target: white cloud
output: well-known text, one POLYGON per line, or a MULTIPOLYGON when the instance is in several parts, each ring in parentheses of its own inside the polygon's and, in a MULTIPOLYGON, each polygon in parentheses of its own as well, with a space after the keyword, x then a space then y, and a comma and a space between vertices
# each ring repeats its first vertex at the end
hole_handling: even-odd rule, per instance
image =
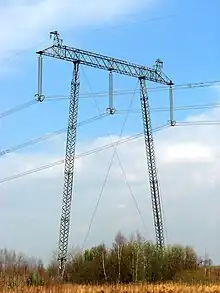
POLYGON ((196 143, 192 143, 188 142, 190 143, 178 143, 174 144, 171 146, 167 146, 166 150, 164 150, 165 154, 164 159, 166 162, 175 163, 179 163, 183 162, 187 163, 200 162, 209 162, 214 160, 214 154, 212 153, 212 149, 211 147, 196 143))
MULTIPOLYGON (((219 210, 220 201, 219 197, 220 181, 220 138, 216 134, 220 126, 177 127, 155 134, 157 163, 166 221, 169 243, 180 243, 192 245, 201 255, 207 249, 216 262, 220 262, 219 253, 220 238, 216 232, 220 223, 219 210)), ((0 185, 0 201, 1 211, 0 215, 1 245, 17 249, 35 255, 40 255, 45 259, 51 256, 52 250, 56 249, 59 227, 60 208, 63 184, 63 165, 45 171, 0 185)), ((127 234, 138 229, 148 238, 154 241, 154 232, 152 220, 151 204, 148 186, 148 173, 143 138, 135 141, 119 146, 119 155, 133 191, 147 225, 148 231, 144 230, 139 216, 116 158, 112 167, 88 240, 87 245, 98 243, 104 240, 110 243, 119 228, 127 234)), ((84 238, 106 174, 113 150, 107 150, 77 160, 75 186, 73 200, 71 236, 70 245, 81 244, 84 238)), ((8 175, 49 163, 62 157, 63 149, 55 156, 42 153, 34 154, 13 154, 1 158, 0 171, 1 178, 8 175)), ((82 141, 78 146, 78 152, 82 152, 86 149, 96 147, 109 142, 109 138, 99 138, 84 145, 82 141)), ((212 110, 203 115, 208 119, 220 113, 212 110)), ((54 144, 46 145, 51 148, 54 144)))
POLYGON ((213 90, 216 90, 219 94, 220 90, 220 86, 218 82, 218 85, 215 85, 211 87, 215 89, 213 90))
POLYGON ((110 20, 114 20, 127 14, 132 13, 137 10, 146 5, 150 1, 144 0, 113 0, 109 1, 97 0, 84 0, 80 1, 74 0, 65 0, 61 1, 57 0, 44 0, 28 1, 18 1, 12 0, 7 2, 7 4, 0 4, 0 24, 1 28, 0 35, 0 60, 11 55, 12 52, 19 50, 27 49, 38 46, 37 45, 44 40, 48 39, 48 32, 51 30, 59 30, 71 28, 76 28, 82 26, 88 26, 92 24, 105 23, 110 20))

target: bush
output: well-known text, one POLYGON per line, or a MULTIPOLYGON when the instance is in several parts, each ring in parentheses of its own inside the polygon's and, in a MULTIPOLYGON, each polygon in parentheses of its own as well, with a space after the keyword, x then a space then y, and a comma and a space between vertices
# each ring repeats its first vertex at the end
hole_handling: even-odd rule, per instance
POLYGON ((38 272, 31 272, 28 277, 26 283, 29 286, 39 286, 44 285, 44 280, 38 272))

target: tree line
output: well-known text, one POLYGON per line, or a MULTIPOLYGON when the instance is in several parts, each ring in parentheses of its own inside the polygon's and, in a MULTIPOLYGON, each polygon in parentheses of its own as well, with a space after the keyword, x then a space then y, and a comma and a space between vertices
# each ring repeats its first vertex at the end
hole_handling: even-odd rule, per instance
MULTIPOLYGON (((69 253, 68 261, 65 270, 64 281, 69 283, 84 284, 91 284, 145 282, 152 283, 170 281, 174 280, 179 273, 186 271, 195 271, 201 267, 204 263, 192 248, 179 245, 172 245, 165 247, 162 252, 157 246, 151 242, 147 241, 138 233, 132 236, 128 239, 119 231, 115 238, 111 248, 107 248, 103 243, 99 245, 83 251, 73 251, 69 253)), ((57 261, 53 260, 46 268, 41 260, 37 260, 32 258, 28 258, 21 254, 17 254, 14 252, 10 252, 5 249, 0 251, 0 282, 7 284, 12 287, 20 283, 24 283, 27 285, 42 285, 49 282, 56 282, 58 267, 57 261)), ((209 259, 209 265, 211 264, 209 259)))

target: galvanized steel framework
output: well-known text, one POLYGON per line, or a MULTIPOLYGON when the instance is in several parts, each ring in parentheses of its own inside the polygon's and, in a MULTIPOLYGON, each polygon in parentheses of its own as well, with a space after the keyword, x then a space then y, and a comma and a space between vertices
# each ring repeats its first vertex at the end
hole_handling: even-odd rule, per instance
MULTIPOLYGON (((145 142, 149 176, 153 215, 156 237, 156 243, 161 249, 164 244, 164 231, 160 195, 156 165, 153 137, 150 114, 149 104, 146 86, 146 80, 167 85, 172 89, 173 82, 162 72, 162 62, 158 59, 152 69, 151 68, 98 54, 66 46, 61 39, 57 31, 49 33, 53 38, 53 45, 48 48, 37 52, 39 56, 38 69, 38 92, 36 95, 37 101, 44 101, 44 96, 42 93, 42 55, 71 62, 74 66, 70 94, 69 118, 68 125, 65 163, 63 198, 60 225, 58 257, 59 265, 59 274, 62 278, 65 268, 65 264, 67 260, 70 219, 72 195, 74 171, 74 164, 76 137, 77 118, 78 112, 79 90, 79 65, 84 65, 109 71, 111 77, 113 72, 134 77, 139 79, 140 87, 140 98, 143 121, 145 142)), ((114 113, 112 106, 112 93, 110 96, 110 104, 108 110, 110 114, 114 113)), ((173 117, 171 108, 170 122, 174 126, 173 117)), ((172 108, 172 91, 170 91, 171 105, 172 108)))

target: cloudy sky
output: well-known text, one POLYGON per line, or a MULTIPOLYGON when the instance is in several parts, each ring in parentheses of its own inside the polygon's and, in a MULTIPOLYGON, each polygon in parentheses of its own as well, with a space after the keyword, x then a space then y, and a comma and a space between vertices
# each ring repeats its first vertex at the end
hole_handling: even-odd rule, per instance
MULTIPOLYGON (((157 0, 77 1, 37 0, 31 1, 11 0, 4 4, 0 4, 0 113, 34 98, 37 87, 37 60, 35 52, 48 46, 51 42, 48 35, 50 30, 59 30, 66 44, 151 66, 158 57, 164 61, 164 71, 177 84, 218 80, 218 64, 219 44, 217 30, 217 12, 219 5, 218 1, 191 1, 157 0)), ((202 126, 201 122, 196 126, 177 126, 173 128, 165 128, 155 133, 155 145, 165 221, 167 243, 180 243, 194 247, 201 256, 207 251, 216 263, 220 263, 218 229, 220 222, 218 211, 219 207, 220 151, 219 124, 202 126)), ((0 157, 0 246, 9 248, 48 260, 57 246, 63 183, 63 165, 14 180, 1 183, 4 178, 63 159, 65 147, 65 133, 33 146, 0 157)), ((109 245, 118 229, 128 235, 138 229, 149 240, 155 240, 153 225, 144 142, 142 137, 134 141, 123 144, 118 147, 118 154, 120 161, 115 157, 89 236, 86 242, 86 247, 105 241, 109 245), (146 226, 144 227, 132 198, 131 191, 135 197, 144 219, 146 226), (130 190, 126 184, 121 164, 129 184, 130 190)), ((70 242, 70 246, 82 245, 108 169, 114 150, 108 149, 85 157, 79 157, 76 161, 76 168, 70 242)), ((0 140, 0 152, 46 133, 67 127, 68 99, 47 99, 43 103, 34 105, 0 119, 1 142, 0 140)), ((126 115, 126 109, 140 109, 138 95, 130 92, 126 95, 117 95, 114 101, 118 114, 83 126, 78 128, 77 154, 111 143, 109 134, 112 140, 118 140, 126 115)), ((49 96, 68 96, 72 68, 70 64, 44 58, 44 95, 49 96)), ((218 103, 220 92, 218 87, 180 90, 174 92, 175 106, 218 103)), ((86 68, 81 68, 81 93, 104 92, 108 90, 108 73, 86 68)), ((80 100, 79 122, 95 116, 98 112, 103 113, 108 105, 107 97, 95 95, 80 100)), ((175 111, 175 119, 179 122, 184 121, 220 121, 218 108, 175 111)), ((133 111, 127 118, 122 136, 127 137, 142 132, 142 123, 139 111, 133 111)), ((160 107, 168 107, 168 91, 148 91, 152 109, 160 107)), ((114 86, 116 90, 135 90, 137 82, 129 78, 114 76, 114 86)), ((166 124, 169 118, 169 112, 157 112, 152 110, 153 128, 166 124)), ((150 88, 158 85, 149 83, 150 88)))

